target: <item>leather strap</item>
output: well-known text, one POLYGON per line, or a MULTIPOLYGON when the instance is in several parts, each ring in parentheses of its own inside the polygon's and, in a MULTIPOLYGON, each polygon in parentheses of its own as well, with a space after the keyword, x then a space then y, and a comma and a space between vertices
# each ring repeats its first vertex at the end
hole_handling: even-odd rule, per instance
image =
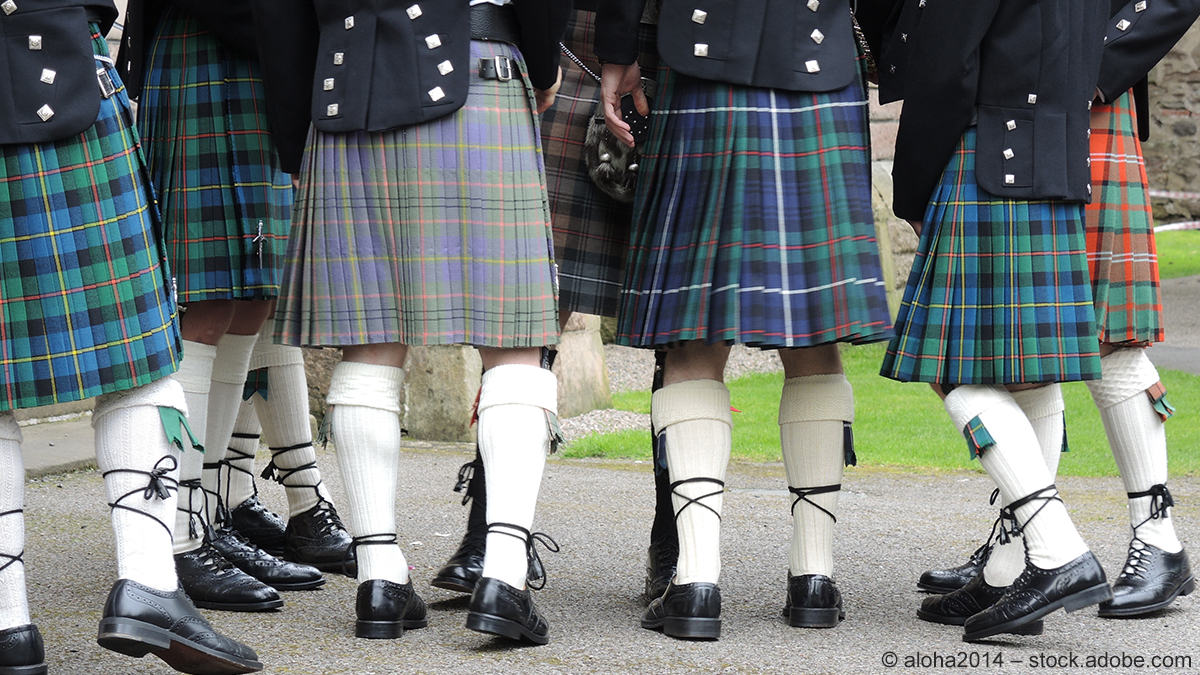
POLYGON ((484 3, 471 7, 471 39, 504 42, 520 46, 520 24, 514 8, 510 5, 500 6, 489 3, 484 3))

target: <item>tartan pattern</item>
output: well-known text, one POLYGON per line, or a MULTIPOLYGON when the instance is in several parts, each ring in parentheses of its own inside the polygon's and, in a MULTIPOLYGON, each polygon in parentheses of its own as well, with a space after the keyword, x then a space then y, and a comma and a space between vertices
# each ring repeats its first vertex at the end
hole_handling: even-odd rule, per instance
POLYGON ((281 171, 268 129, 263 87, 256 62, 235 56, 195 20, 174 9, 167 10, 150 47, 138 119, 165 227, 168 253, 182 302, 234 298, 265 298, 277 296, 290 219, 293 192, 289 176, 281 171))
POLYGON ((969 453, 969 458, 974 459, 980 456, 989 448, 995 445, 995 441, 978 415, 970 420, 963 430, 963 434, 966 439, 969 453))
POLYGON ((891 328, 872 215, 867 103, 863 86, 858 80, 837 92, 810 93, 754 88, 700 80, 659 67, 657 101, 640 169, 629 263, 618 328, 618 343, 646 347, 688 340, 736 342, 763 348, 800 347, 842 341, 861 343, 888 338, 891 328))
MULTIPOLYGON (((480 79, 473 69, 467 102, 458 112, 427 123, 384 132, 336 134, 311 131, 303 166, 294 224, 275 329, 285 344, 334 346, 379 343, 420 345, 463 344, 491 347, 531 347, 557 343, 558 327, 551 230, 532 88, 525 77, 507 82, 480 79)), ((508 56, 525 68, 517 50, 506 43, 471 41, 472 64, 482 57, 508 56)))
MULTIPOLYGON (((631 206, 616 201, 598 189, 590 179, 584 159, 584 144, 589 122, 599 100, 599 83, 565 55, 561 61, 563 80, 554 105, 542 115, 541 131, 560 285, 560 307, 564 310, 615 317, 623 281, 629 241, 629 226, 632 215, 631 206)), ((563 43, 596 73, 601 72, 599 63, 588 57, 594 34, 595 13, 579 10, 574 13, 567 27, 563 43)), ((642 54, 638 61, 644 72, 652 73, 657 57, 653 27, 643 25, 639 36, 642 54)))
POLYGON ((1162 341, 1164 337, 1162 309, 1159 293, 1159 275, 1147 176, 1136 128, 1131 96, 1128 92, 1109 105, 1093 105, 1090 140, 1093 201, 1085 209, 1088 259, 1101 342, 1130 346, 1162 341))
MULTIPOLYGON (((50 143, 0 146, 0 411, 73 401, 148 384, 177 370, 180 345, 173 300, 168 292, 168 272, 145 166, 131 122, 130 105, 118 74, 110 66, 107 72, 119 89, 112 97, 102 100, 96 124, 79 135, 50 143)), ((92 24, 95 54, 107 57, 107 44, 92 24)))
POLYGON ((1090 284, 1087 274, 1081 202, 1008 200, 988 194, 976 182, 974 170, 975 129, 967 130, 933 195, 926 213, 919 246, 896 324, 896 333, 883 360, 882 375, 898 380, 960 384, 1008 384, 1099 379, 1100 368, 1090 284))

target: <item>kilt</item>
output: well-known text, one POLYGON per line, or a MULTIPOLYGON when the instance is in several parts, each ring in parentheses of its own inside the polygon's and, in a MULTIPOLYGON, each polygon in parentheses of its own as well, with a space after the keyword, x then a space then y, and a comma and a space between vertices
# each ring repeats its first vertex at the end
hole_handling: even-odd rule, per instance
POLYGON ((1159 293, 1159 275, 1146 170, 1138 137, 1130 93, 1126 93, 1110 105, 1093 105, 1090 137, 1093 201, 1085 209, 1088 261, 1093 289, 1096 319, 1101 342, 1130 346, 1162 341, 1164 337, 1162 309, 1159 293))
MULTIPOLYGON (((73 401, 148 384, 177 370, 180 344, 164 251, 144 163, 131 122, 130 104, 117 72, 110 66, 107 73, 120 88, 112 97, 102 100, 96 124, 79 135, 50 143, 0 146, 0 411, 73 401)), ((92 25, 95 54, 107 57, 107 44, 92 25)))
MULTIPOLYGON (((616 316, 629 242, 629 227, 632 215, 631 206, 616 201, 598 189, 590 179, 584 159, 584 145, 589 123, 599 100, 599 83, 565 55, 562 59, 563 80, 554 105, 542 115, 541 129, 559 280, 559 303, 562 310, 605 316, 616 316)), ((600 63, 587 59, 594 36, 595 13, 578 9, 568 24, 563 44, 599 75, 600 63)), ((657 58, 653 26, 642 25, 639 40, 641 51, 638 61, 645 73, 653 73, 657 58)))
POLYGON ((289 175, 282 172, 268 129, 263 86, 256 61, 235 55, 196 20, 175 9, 167 9, 148 52, 144 87, 139 108, 139 124, 165 227, 168 255, 177 280, 180 301, 269 298, 277 295, 290 220, 293 192, 289 175))
POLYGON ((974 172, 975 128, 966 131, 927 208, 918 249, 896 324, 896 332, 883 361, 882 374, 891 379, 949 384, 1006 384, 1075 381, 1101 377, 1090 283, 1087 275, 1082 203, 1059 201, 1015 201, 993 196, 978 186, 974 172))
MULTIPOLYGON (((535 103, 527 76, 509 81, 483 80, 473 71, 467 101, 459 111, 430 122, 382 132, 325 133, 311 130, 303 163, 293 229, 276 318, 276 333, 284 344, 324 346, 394 343, 413 345, 466 344, 487 347, 531 347, 557 343, 558 328, 552 240, 535 103)), ((471 41, 472 64, 480 58, 508 56, 525 68, 519 52, 507 43, 471 41)))
POLYGON ((873 222, 867 102, 863 85, 858 80, 838 92, 808 93, 745 87, 687 77, 664 66, 658 70, 658 96, 639 174, 628 270, 621 303, 617 342, 646 348, 686 340, 742 343, 763 348, 802 347, 841 341, 863 343, 889 338, 891 326, 873 222))

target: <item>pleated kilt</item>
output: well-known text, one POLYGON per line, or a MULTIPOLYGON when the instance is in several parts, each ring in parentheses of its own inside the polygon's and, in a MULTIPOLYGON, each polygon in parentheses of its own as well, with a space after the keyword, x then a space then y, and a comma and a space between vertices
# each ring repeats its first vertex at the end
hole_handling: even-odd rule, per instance
MULTIPOLYGON (((276 335, 286 344, 334 346, 397 342, 412 345, 463 344, 490 347, 531 347, 556 343, 558 331, 552 240, 535 103, 527 76, 506 82, 480 79, 474 70, 466 104, 455 113, 424 124, 376 133, 311 133, 305 155, 277 318, 276 335)), ((472 61, 504 55, 524 65, 519 52, 507 43, 472 41, 472 61)))
POLYGON ((659 67, 657 99, 639 177, 627 276, 622 298, 617 342, 644 348, 686 340, 742 343, 763 348, 800 347, 842 341, 859 343, 887 339, 891 327, 872 216, 867 103, 863 86, 858 80, 838 92, 808 93, 752 88, 696 79, 659 67))
POLYGON ((282 172, 269 132, 263 86, 256 62, 234 54, 196 20, 174 9, 167 9, 149 51, 138 117, 165 227, 169 258, 177 280, 180 301, 269 298, 277 296, 290 222, 293 192, 289 175, 282 172))
POLYGON ((1159 292, 1159 275, 1148 183, 1130 94, 1126 93, 1110 105, 1093 105, 1090 137, 1093 201, 1085 209, 1088 262, 1093 288, 1096 318, 1101 342, 1129 345, 1159 342, 1164 339, 1162 308, 1159 292))
MULTIPOLYGON (((146 170, 133 127, 129 102, 117 71, 109 65, 108 74, 119 87, 114 95, 102 101, 96 124, 80 135, 50 143, 0 146, 0 411, 73 401, 148 384, 177 370, 180 343, 166 262, 146 170)), ((92 25, 95 54, 107 57, 107 44, 92 25)))
MULTIPOLYGON (((565 56, 561 60, 563 80, 554 105, 542 115, 542 137, 560 288, 559 303, 563 310, 606 316, 616 316, 625 271, 632 207, 614 200, 596 187, 589 177, 584 158, 584 145, 590 119, 596 108, 600 94, 598 81, 565 56)), ((598 76, 601 66, 590 56, 596 13, 580 10, 575 12, 567 27, 563 43, 598 76)), ((638 61, 645 73, 653 73, 658 61, 653 26, 643 25, 639 37, 641 52, 638 61)))
POLYGON ((896 324, 896 333, 883 360, 882 375, 898 380, 958 384, 1003 384, 1070 381, 1100 378, 1100 369, 1090 282, 1087 272, 1082 203, 1058 201, 1016 201, 993 196, 978 186, 974 173, 975 128, 967 130, 929 203, 916 256, 896 324))

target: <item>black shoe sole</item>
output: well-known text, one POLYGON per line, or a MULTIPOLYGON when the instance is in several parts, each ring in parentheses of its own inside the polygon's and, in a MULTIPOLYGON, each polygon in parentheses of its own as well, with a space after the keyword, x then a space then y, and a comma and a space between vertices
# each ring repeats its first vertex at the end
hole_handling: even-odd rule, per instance
POLYGON ((353 579, 357 578, 357 565, 356 561, 348 561, 344 567, 341 561, 334 561, 318 562, 307 560, 295 555, 287 553, 276 557, 289 561, 313 567, 323 572, 343 575, 353 579))
POLYGON ((645 629, 661 631, 668 636, 680 639, 699 640, 715 640, 719 639, 721 627, 721 618, 671 617, 666 617, 660 620, 642 620, 641 625, 645 629))
POLYGON ((176 670, 193 675, 236 675, 263 670, 263 664, 256 660, 242 659, 216 651, 182 638, 164 629, 142 621, 119 617, 112 617, 101 620, 96 643, 107 649, 139 659, 152 653, 176 670))
POLYGON ((1074 612, 1105 601, 1112 598, 1112 592, 1107 583, 1102 583, 1067 596, 1025 616, 971 633, 964 633, 963 642, 974 642, 1001 633, 1013 633, 1017 630, 1032 623, 1061 608, 1069 612, 1074 612))
POLYGON ((355 636, 359 638, 372 639, 397 639, 403 636, 404 631, 425 628, 428 624, 427 618, 422 620, 386 621, 376 621, 356 620, 355 636))
POLYGON ((0 666, 0 675, 46 675, 48 671, 48 666, 44 663, 39 664, 18 666, 0 666))
POLYGON ((431 586, 461 593, 470 594, 474 592, 475 585, 478 581, 478 576, 473 580, 465 579, 461 577, 451 576, 436 576, 430 581, 431 586))
POLYGON ((1135 618, 1164 609, 1174 602, 1179 597, 1188 595, 1195 590, 1195 580, 1194 575, 1182 583, 1171 596, 1160 602, 1149 605, 1126 607, 1107 607, 1101 606, 1098 611, 1098 616, 1105 618, 1135 618))
POLYGON ((469 612, 465 624, 467 628, 479 632, 492 634, 515 640, 525 640, 537 645, 543 645, 549 642, 549 635, 539 635, 530 631, 522 624, 516 621, 493 615, 476 612, 469 612))
POLYGON ((323 587, 326 583, 326 579, 322 577, 312 581, 292 583, 272 582, 265 579, 259 578, 259 580, 277 590, 284 591, 302 591, 315 590, 323 587))
POLYGON ((916 586, 920 591, 944 595, 959 590, 967 584, 965 583, 959 586, 947 585, 940 585, 923 583, 919 581, 916 586))
MULTIPOLYGON (((923 621, 945 625, 963 626, 967 617, 951 616, 937 614, 918 609, 917 612, 917 617, 923 621)), ((1019 627, 1009 632, 1009 634, 1029 636, 1035 636, 1044 634, 1044 621, 1037 620, 1033 622, 1019 627)))
POLYGON ((790 608, 787 613, 788 623, 791 627, 812 628, 834 628, 844 619, 844 611, 836 608, 790 608))
POLYGON ((282 598, 266 601, 246 603, 228 603, 200 600, 196 599, 189 595, 192 600, 193 605, 199 608, 221 611, 240 612, 264 612, 278 609, 283 607, 284 601, 282 598))

